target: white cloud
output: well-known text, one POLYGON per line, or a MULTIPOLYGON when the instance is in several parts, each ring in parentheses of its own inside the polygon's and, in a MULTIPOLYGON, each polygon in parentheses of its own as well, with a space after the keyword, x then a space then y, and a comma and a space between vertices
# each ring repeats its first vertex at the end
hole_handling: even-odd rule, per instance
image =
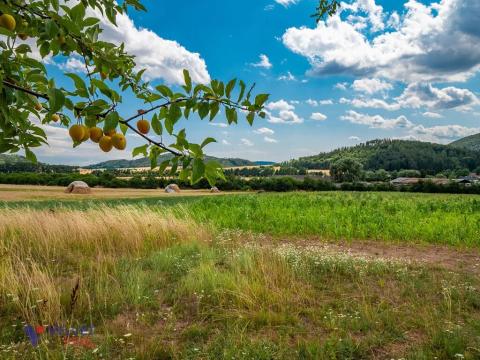
POLYGON ((312 113, 310 119, 317 121, 323 121, 327 119, 327 116, 319 112, 314 112, 316 113, 312 113))
POLYGON ((343 83, 339 83, 335 84, 334 88, 336 89, 343 90, 343 91, 347 90, 348 84, 347 82, 341 82, 343 83))
POLYGON ((231 145, 230 142, 225 139, 222 139, 221 143, 223 144, 221 145, 227 145, 225 146, 231 145))
POLYGON ((263 54, 260 54, 259 57, 260 58, 259 62, 250 64, 253 65, 251 66, 258 67, 268 69, 272 68, 273 65, 271 63, 267 55, 263 54))
POLYGON ((272 135, 276 132, 275 131, 271 129, 266 127, 263 127, 253 131, 255 132, 253 133, 264 135, 272 135))
POLYGON ((352 141, 361 141, 361 138, 357 136, 350 136, 348 139, 352 141))
POLYGON ((382 6, 376 5, 375 0, 358 0, 350 4, 342 2, 342 9, 346 9, 351 11, 352 13, 357 14, 360 12, 366 14, 368 18, 363 18, 357 15, 356 20, 360 22, 364 29, 367 19, 370 24, 373 31, 380 31, 384 29, 384 24, 383 19, 384 15, 382 6))
POLYGON ((360 113, 350 110, 345 115, 340 118, 343 120, 348 121, 354 124, 357 124, 369 126, 371 128, 384 129, 407 128, 411 128, 415 125, 411 122, 403 115, 396 118, 391 119, 387 119, 379 115, 370 116, 370 115, 360 113))
POLYGON ((366 93, 370 95, 379 92, 387 91, 393 89, 392 84, 382 80, 374 78, 371 79, 367 78, 355 80, 351 87, 358 92, 362 92, 366 93))
POLYGON ((278 141, 276 139, 266 136, 265 135, 264 140, 265 142, 270 143, 278 143, 278 141))
MULTIPOLYGON (((194 82, 201 83, 206 83, 210 81, 210 78, 205 61, 200 56, 200 54, 191 52, 177 42, 164 39, 159 36, 151 30, 136 27, 132 20, 125 14, 119 14, 117 17, 117 27, 112 24, 107 20, 103 18, 101 26, 104 30, 100 36, 101 39, 118 44, 124 43, 126 51, 131 55, 135 55, 135 59, 138 69, 147 69, 144 75, 148 80, 158 79, 162 79, 171 84, 183 84, 183 69, 188 69, 194 82)), ((97 15, 102 18, 98 11, 97 9, 97 15)))
POLYGON ((308 105, 313 106, 311 107, 316 107, 320 105, 333 105, 334 103, 335 102, 331 99, 317 100, 310 99, 308 99, 304 102, 308 105))
POLYGON ((225 123, 219 123, 209 122, 209 125, 212 126, 224 128, 227 128, 229 125, 225 123))
POLYGON ((425 107, 433 109, 444 109, 463 108, 478 104, 479 100, 476 95, 467 89, 462 89, 454 87, 447 87, 442 89, 434 87, 430 84, 420 83, 415 83, 408 86, 400 97, 396 99, 402 107, 417 108, 425 107))
POLYGON ((393 119, 388 119, 378 115, 373 116, 365 114, 358 113, 354 111, 349 111, 340 119, 356 124, 364 125, 371 128, 391 130, 394 129, 406 129, 407 135, 397 138, 418 140, 444 143, 456 139, 479 133, 480 133, 480 128, 471 128, 455 124, 427 127, 413 123, 404 116, 400 116, 393 119))
POLYGON ((267 103, 265 107, 267 110, 274 111, 290 110, 294 110, 295 108, 296 107, 290 104, 286 101, 282 99, 280 100, 275 102, 271 102, 267 103))
POLYGON ((356 98, 351 100, 341 97, 340 102, 346 104, 350 104, 355 107, 360 108, 375 108, 394 111, 404 108, 415 108, 413 109, 423 108, 441 110, 445 109, 470 110, 473 105, 478 105, 480 101, 474 93, 467 89, 456 88, 456 87, 437 88, 430 84, 426 83, 414 83, 409 85, 399 97, 395 98, 395 102, 389 103, 384 100, 375 98, 371 99, 360 99, 356 98))
POLYGON ((451 140, 454 139, 461 138, 479 133, 480 132, 480 128, 470 128, 459 125, 446 125, 429 127, 425 127, 422 125, 418 125, 411 129, 412 134, 419 139, 427 140, 431 139, 434 141, 439 141, 447 139, 451 140))
POLYGON ((297 2, 300 0, 275 0, 275 2, 285 7, 287 7, 293 4, 299 3, 297 2))
POLYGON ((426 112, 422 114, 424 117, 433 118, 437 118, 435 119, 442 118, 444 117, 441 114, 433 112, 426 112))
MULTIPOLYGON (((287 29, 282 38, 284 45, 292 51, 307 58, 311 65, 310 75, 328 75, 335 74, 378 77, 406 82, 464 81, 470 78, 480 70, 480 49, 477 45, 480 34, 478 23, 480 16, 480 8, 478 0, 444 0, 426 5, 414 0, 408 0, 404 5, 404 12, 401 17, 394 15, 392 21, 397 29, 371 36, 362 25, 366 21, 359 16, 343 17, 339 14, 319 22, 316 28, 294 27, 287 29)), ((356 13, 355 7, 370 7, 368 20, 374 30, 381 28, 380 22, 381 12, 379 7, 375 10, 371 6, 375 5, 373 1, 357 1, 353 5, 343 6, 343 11, 356 13)))
POLYGON ((303 119, 298 116, 294 111, 295 110, 295 106, 282 99, 275 102, 271 102, 267 103, 265 107, 265 111, 267 115, 267 121, 271 123, 288 124, 298 124, 303 123, 303 119))
POLYGON ((400 104, 396 103, 388 103, 384 100, 373 98, 375 99, 360 99, 356 98, 352 99, 341 98, 339 103, 346 104, 350 104, 357 108, 369 108, 382 109, 391 111, 395 111, 401 108, 400 104))
POLYGON ((244 138, 243 138, 241 139, 240 140, 242 145, 249 147, 255 146, 253 145, 255 144, 248 139, 244 138))
POLYGON ((294 75, 289 71, 288 70, 287 74, 282 75, 278 77, 278 80, 287 81, 296 81, 296 79, 294 75))

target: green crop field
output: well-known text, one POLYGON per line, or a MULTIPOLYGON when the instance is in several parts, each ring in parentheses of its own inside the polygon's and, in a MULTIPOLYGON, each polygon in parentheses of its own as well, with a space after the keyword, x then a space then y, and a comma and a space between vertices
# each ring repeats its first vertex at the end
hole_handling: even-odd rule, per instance
POLYGON ((478 359, 480 355, 480 197, 391 193, 324 193, 255 194, 199 197, 34 201, 2 202, 0 209, 0 358, 5 359, 397 359, 478 359), (86 323, 95 327, 95 334, 68 338, 41 334, 39 347, 32 347, 23 330, 25 325, 39 326, 63 323, 75 329, 86 323))

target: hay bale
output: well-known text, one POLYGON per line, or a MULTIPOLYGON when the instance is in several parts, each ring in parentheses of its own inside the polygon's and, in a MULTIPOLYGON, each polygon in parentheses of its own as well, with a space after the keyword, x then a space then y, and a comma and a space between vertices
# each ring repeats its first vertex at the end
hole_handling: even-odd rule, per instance
POLYGON ((215 186, 210 189, 210 193, 220 193, 220 190, 216 187, 215 186))
POLYGON ((68 185, 69 186, 65 189, 65 193, 80 194, 90 194, 91 190, 87 183, 86 183, 82 181, 75 181, 68 185))
POLYGON ((180 193, 181 191, 178 185, 176 184, 170 184, 165 188, 165 192, 168 193, 180 193))

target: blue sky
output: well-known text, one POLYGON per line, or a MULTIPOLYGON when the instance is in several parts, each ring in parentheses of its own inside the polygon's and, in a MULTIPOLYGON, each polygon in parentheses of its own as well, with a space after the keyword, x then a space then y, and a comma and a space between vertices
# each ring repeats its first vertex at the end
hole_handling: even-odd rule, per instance
MULTIPOLYGON (((446 143, 465 136, 480 132, 480 96, 478 84, 480 65, 480 30, 477 23, 480 16, 479 0, 410 1, 352 0, 343 3, 342 10, 338 15, 317 25, 310 16, 318 2, 313 0, 247 0, 240 2, 213 0, 198 2, 173 2, 149 0, 144 2, 149 12, 133 12, 121 19, 117 29, 107 24, 104 38, 113 42, 125 42, 127 50, 136 56, 139 66, 147 68, 147 76, 154 84, 165 82, 174 85, 180 81, 182 67, 188 68, 198 82, 215 78, 226 80, 236 77, 257 85, 257 91, 271 93, 267 119, 258 119, 252 128, 244 121, 236 126, 224 127, 224 119, 220 114, 215 126, 194 118, 183 122, 192 141, 213 135, 219 142, 208 147, 208 153, 215 156, 280 161, 321 152, 378 138, 401 138, 446 143)), ((40 160, 52 163, 86 164, 116 158, 131 158, 131 151, 105 154, 98 152, 94 144, 84 144, 73 151, 64 129, 49 127, 50 147, 38 150, 40 160)), ((61 85, 68 86, 70 80, 61 80, 61 70, 83 72, 77 58, 59 60, 48 69, 61 85)), ((128 94, 120 110, 125 117, 142 106, 128 94)), ((128 136, 129 150, 142 143, 134 136, 128 136)))

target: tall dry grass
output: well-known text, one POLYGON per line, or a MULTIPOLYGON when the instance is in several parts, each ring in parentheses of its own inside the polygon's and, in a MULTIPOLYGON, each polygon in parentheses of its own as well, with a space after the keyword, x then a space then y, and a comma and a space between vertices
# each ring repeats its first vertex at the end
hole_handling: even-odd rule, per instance
POLYGON ((0 210, 0 307, 4 307, 4 312, 21 315, 24 320, 35 323, 53 324, 63 321, 73 313, 74 309, 70 309, 70 294, 76 282, 80 281, 83 297, 73 305, 81 310, 77 311, 85 318, 92 306, 90 298, 94 297, 96 302, 114 302, 122 297, 124 291, 113 275, 118 271, 117 265, 122 258, 139 258, 152 251, 185 242, 208 243, 211 239, 209 230, 188 219, 181 220, 167 213, 154 212, 144 207, 123 206, 116 208, 96 208, 85 211, 73 210, 58 210, 6 209, 0 210))

